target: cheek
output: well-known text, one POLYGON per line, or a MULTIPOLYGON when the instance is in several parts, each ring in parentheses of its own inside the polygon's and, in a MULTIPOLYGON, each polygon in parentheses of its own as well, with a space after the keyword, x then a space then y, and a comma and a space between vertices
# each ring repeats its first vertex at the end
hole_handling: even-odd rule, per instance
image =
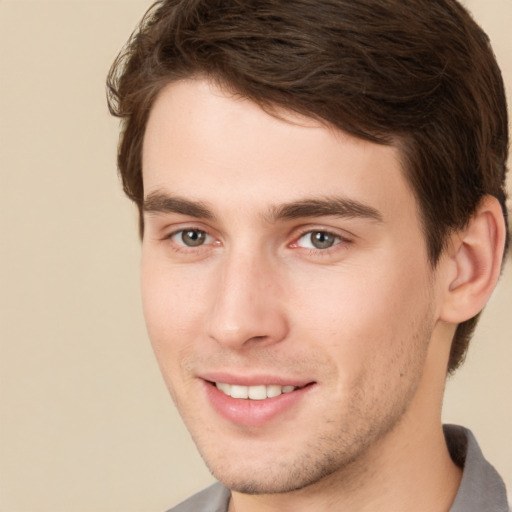
POLYGON ((295 325, 300 325, 306 339, 319 340, 320 348, 331 354, 336 360, 341 371, 348 372, 357 371, 373 361, 378 366, 389 366, 392 359, 396 359, 420 324, 424 321, 429 306, 428 281, 418 271, 412 272, 407 280, 408 271, 402 264, 354 267, 341 271, 335 269, 322 275, 316 275, 314 280, 303 279, 292 295, 295 299, 295 325))
POLYGON ((316 274, 314 279, 305 279, 301 282, 296 281, 295 292, 291 294, 295 299, 295 305, 292 309, 296 310, 298 319, 302 319, 313 328, 320 329, 327 334, 343 334, 344 337, 354 335, 363 330, 378 330, 381 320, 386 319, 388 324, 394 318, 390 315, 403 307, 405 301, 402 292, 394 283, 394 279, 389 275, 377 275, 369 269, 361 269, 352 268, 341 271, 337 269, 323 275, 316 274))
POLYGON ((181 404, 180 399, 190 378, 189 373, 183 369, 183 361, 189 360, 194 351, 195 344, 194 340, 199 339, 201 324, 201 310, 200 291, 191 279, 183 279, 181 272, 172 269, 165 263, 143 256, 141 264, 141 287, 143 311, 147 330, 154 353, 164 380, 174 402, 182 412, 188 408, 187 404, 181 404))
POLYGON ((165 357, 167 366, 172 360, 175 360, 184 347, 190 346, 190 340, 200 328, 201 324, 200 319, 202 315, 204 291, 198 282, 194 281, 193 276, 184 276, 182 272, 143 254, 141 265, 141 284, 142 304, 147 330, 156 355, 159 360, 165 357))

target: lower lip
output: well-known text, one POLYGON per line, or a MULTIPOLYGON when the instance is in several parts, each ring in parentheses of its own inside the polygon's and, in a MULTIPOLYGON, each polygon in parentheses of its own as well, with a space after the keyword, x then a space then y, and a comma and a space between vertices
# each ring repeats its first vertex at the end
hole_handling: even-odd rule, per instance
POLYGON ((276 397, 261 400, 239 399, 232 398, 221 391, 212 383, 204 381, 207 397, 214 410, 230 422, 240 425, 257 427, 269 422, 287 412, 299 403, 312 388, 313 384, 308 385, 291 392, 282 394, 276 397))

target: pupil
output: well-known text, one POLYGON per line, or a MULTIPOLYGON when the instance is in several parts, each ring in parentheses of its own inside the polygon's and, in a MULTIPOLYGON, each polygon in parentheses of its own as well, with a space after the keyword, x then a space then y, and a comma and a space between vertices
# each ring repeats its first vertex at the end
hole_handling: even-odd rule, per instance
POLYGON ((323 232, 316 232, 311 235, 311 241, 313 246, 318 249, 323 249, 330 248, 334 242, 334 238, 331 234, 323 232))
POLYGON ((182 240, 185 245, 190 246, 198 246, 204 243, 205 237, 205 233, 201 231, 195 230, 191 230, 182 232, 182 240))

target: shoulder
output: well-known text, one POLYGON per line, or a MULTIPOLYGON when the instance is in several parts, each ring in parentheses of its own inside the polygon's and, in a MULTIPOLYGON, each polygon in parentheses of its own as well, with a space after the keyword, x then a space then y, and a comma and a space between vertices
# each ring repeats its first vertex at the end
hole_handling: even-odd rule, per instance
POLYGON ((216 483, 211 486, 196 494, 166 512, 227 512, 230 496, 230 491, 219 483, 216 483))

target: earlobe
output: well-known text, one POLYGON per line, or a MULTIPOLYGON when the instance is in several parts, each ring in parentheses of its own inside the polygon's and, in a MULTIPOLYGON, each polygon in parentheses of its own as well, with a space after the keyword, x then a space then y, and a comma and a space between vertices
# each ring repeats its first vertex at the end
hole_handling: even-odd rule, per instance
POLYGON ((451 272, 446 284, 446 295, 441 314, 441 319, 450 323, 460 323, 473 317, 481 311, 490 297, 496 285, 501 269, 506 233, 505 223, 501 207, 498 200, 491 196, 485 196, 465 229, 454 234, 451 241, 451 248, 449 256, 451 272))

